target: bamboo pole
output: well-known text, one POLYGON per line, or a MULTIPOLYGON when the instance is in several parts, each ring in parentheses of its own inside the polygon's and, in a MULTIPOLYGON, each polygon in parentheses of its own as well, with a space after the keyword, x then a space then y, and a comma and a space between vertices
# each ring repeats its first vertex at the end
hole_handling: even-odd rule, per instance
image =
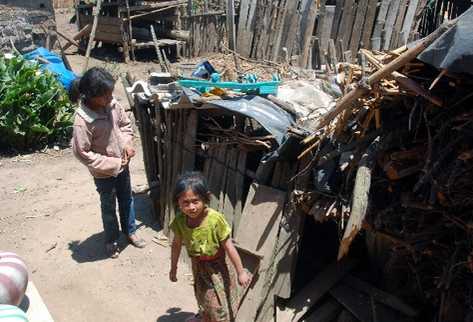
POLYGON ((158 9, 144 13, 135 15, 128 18, 124 18, 123 21, 127 21, 142 17, 146 16, 163 11, 174 8, 179 7, 184 5, 186 4, 177 4, 179 5, 174 5, 158 9))
MULTIPOLYGON (((406 76, 400 72, 394 71, 391 75, 399 84, 408 89, 414 92, 418 95, 423 97, 427 100, 436 105, 440 107, 443 105, 442 99, 438 97, 434 96, 427 90, 423 88, 415 81, 406 76)), ((365 56, 371 64, 372 63, 377 69, 381 69, 385 66, 375 58, 372 53, 362 48, 361 51, 365 56)))
POLYGON ((378 82, 383 78, 400 68, 415 58, 434 41, 457 23, 457 18, 444 24, 431 34, 423 39, 415 46, 409 49, 394 60, 367 78, 366 83, 367 86, 359 86, 354 89, 338 100, 334 109, 325 115, 315 129, 316 132, 327 125, 339 115, 343 111, 351 107, 353 102, 363 96, 370 92, 368 87, 378 82))
POLYGON ((95 38, 98 22, 98 18, 100 14, 102 4, 102 0, 97 0, 96 6, 95 9, 96 9, 94 13, 93 12, 94 18, 92 28, 86 52, 86 59, 83 72, 87 71, 90 55, 95 38))
MULTIPOLYGON (((73 40, 78 41, 85 35, 91 32, 92 26, 89 24, 88 24, 83 28, 76 34, 72 37, 73 40)), ((63 49, 66 50, 71 46, 74 45, 72 42, 68 41, 67 45, 66 43, 63 49)))

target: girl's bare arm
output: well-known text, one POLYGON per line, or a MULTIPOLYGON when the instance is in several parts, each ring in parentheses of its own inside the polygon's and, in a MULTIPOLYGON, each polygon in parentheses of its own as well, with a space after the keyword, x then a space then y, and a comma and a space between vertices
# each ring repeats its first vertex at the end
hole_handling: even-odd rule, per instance
POLYGON ((245 286, 245 287, 249 285, 250 281, 250 277, 247 273, 247 272, 243 267, 241 259, 230 237, 223 242, 223 246, 230 259, 236 270, 238 275, 238 280, 240 284, 240 285, 245 286))
POLYGON ((239 274, 243 271, 243 267, 241 259, 231 239, 232 238, 228 238, 223 242, 223 246, 238 274, 239 274))
POLYGON ((182 241, 180 237, 176 235, 175 235, 172 243, 171 252, 171 265, 170 276, 170 280, 174 282, 178 280, 176 275, 177 271, 177 266, 182 247, 182 241))

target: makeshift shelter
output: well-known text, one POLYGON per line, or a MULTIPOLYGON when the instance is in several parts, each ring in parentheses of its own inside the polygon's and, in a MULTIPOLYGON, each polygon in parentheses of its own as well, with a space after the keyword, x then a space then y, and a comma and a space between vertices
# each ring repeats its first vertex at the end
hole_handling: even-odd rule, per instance
MULTIPOLYGON (((180 29, 180 7, 188 2, 182 0, 170 1, 157 0, 147 1, 121 0, 112 2, 85 3, 81 1, 76 7, 76 16, 79 32, 76 38, 86 40, 92 32, 93 41, 117 45, 121 47, 125 63, 131 58, 135 59, 135 50, 143 48, 156 48, 158 52, 162 49, 165 56, 172 49, 175 56, 181 56, 188 34, 180 29), (97 15, 96 24, 96 30, 93 30, 94 20, 97 15)), ((163 59, 160 54, 158 58, 163 59)))
POLYGON ((345 63, 335 64, 332 75, 325 75, 325 81, 309 80, 312 86, 321 89, 327 97, 312 95, 313 104, 305 114, 298 104, 304 101, 294 95, 249 95, 223 90, 216 85, 204 90, 195 84, 191 90, 164 75, 156 74, 147 82, 135 83, 135 112, 140 125, 148 177, 156 205, 156 212, 165 228, 174 215, 171 189, 178 173, 189 170, 200 170, 207 177, 214 197, 211 206, 222 211, 233 226, 234 240, 262 256, 256 278, 239 312, 238 321, 327 321, 467 321, 473 314, 468 300, 473 288, 471 218, 472 148, 470 136, 473 132, 471 106, 473 83, 462 74, 444 73, 417 60, 417 56, 458 23, 461 19, 444 25, 409 49, 402 47, 388 53, 363 50, 361 66, 345 63))

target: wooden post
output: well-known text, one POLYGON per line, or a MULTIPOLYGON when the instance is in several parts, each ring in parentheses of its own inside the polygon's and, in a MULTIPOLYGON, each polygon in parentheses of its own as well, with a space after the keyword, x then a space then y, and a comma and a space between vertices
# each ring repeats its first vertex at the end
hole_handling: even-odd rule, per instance
POLYGON ((240 71, 240 67, 239 63, 238 58, 235 52, 237 47, 236 43, 235 20, 235 7, 234 0, 227 0, 226 16, 227 28, 227 32, 229 44, 229 49, 233 52, 233 56, 236 69, 238 73, 240 71))
POLYGON ((338 61, 337 54, 335 46, 334 41, 333 39, 329 39, 328 44, 328 49, 330 60, 330 62, 333 66, 333 68, 335 72, 335 74, 337 73, 337 69, 338 61))
POLYGON ((227 32, 229 43, 229 48, 233 51, 237 50, 236 49, 236 44, 235 23, 235 13, 234 0, 227 0, 227 5, 226 9, 227 21, 226 19, 227 25, 227 32))
POLYGON ((302 49, 303 51, 300 57, 299 66, 306 66, 308 57, 309 57, 310 43, 313 32, 314 27, 318 9, 317 6, 319 1, 313 0, 310 6, 306 21, 308 22, 305 29, 303 32, 302 49))
POLYGON ((152 26, 151 24, 150 29, 151 33, 155 47, 156 52, 162 72, 167 72, 168 70, 168 69, 164 60, 162 56, 157 38, 153 24, 152 26))
POLYGON ((187 18, 190 19, 192 15, 192 0, 188 0, 187 3, 187 18))
POLYGON ((57 39, 58 44, 61 52, 61 57, 65 66, 68 70, 72 71, 72 68, 69 61, 66 56, 62 45, 59 39, 57 39))
POLYGON ((402 33, 401 40, 400 38, 401 45, 405 45, 407 43, 412 27, 412 23, 413 25, 416 10, 418 6, 419 0, 414 0, 409 2, 409 4, 406 15, 404 20, 401 35, 402 33))
POLYGON ((102 4, 102 0, 97 0, 97 2, 95 8, 96 9, 93 13, 94 18, 91 32, 86 52, 86 59, 83 72, 87 71, 90 55, 95 38, 98 22, 98 18, 100 14, 102 4))
POLYGON ((128 24, 128 34, 129 34, 128 38, 129 44, 129 48, 131 52, 131 56, 133 61, 135 61, 136 60, 134 47, 133 40, 133 30, 131 17, 131 13, 130 9, 129 0, 125 0, 127 12, 128 24))
POLYGON ((80 26, 80 19, 79 10, 80 0, 74 0, 74 4, 76 19, 76 24, 79 30, 80 26))
POLYGON ((359 163, 359 166, 356 174, 355 183, 353 191, 353 197, 350 217, 344 232, 343 238, 340 244, 338 255, 338 260, 347 255, 351 244, 357 234, 361 229, 367 211, 369 199, 369 194, 371 183, 371 174, 373 169, 377 154, 381 146, 380 137, 377 137, 371 144, 363 155, 359 163))
POLYGON ((380 50, 381 46, 381 38, 385 23, 389 6, 391 0, 382 0, 380 8, 377 16, 376 21, 372 35, 371 42, 371 48, 375 50, 380 50))

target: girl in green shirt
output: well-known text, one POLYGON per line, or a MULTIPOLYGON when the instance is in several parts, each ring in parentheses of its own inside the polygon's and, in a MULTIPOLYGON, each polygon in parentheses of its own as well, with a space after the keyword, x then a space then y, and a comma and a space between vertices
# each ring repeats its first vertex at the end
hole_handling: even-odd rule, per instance
POLYGON ((187 321, 218 322, 234 322, 240 300, 237 288, 237 282, 244 287, 248 286, 251 278, 242 265, 241 259, 231 240, 231 229, 222 214, 212 209, 207 207, 210 199, 210 192, 202 175, 196 171, 182 175, 178 180, 175 189, 174 197, 179 210, 170 226, 174 233, 174 239, 172 244, 170 280, 176 283, 177 264, 183 244, 192 260, 192 268, 194 279, 194 289, 200 313, 187 321), (234 266, 228 265, 228 258, 234 266))

